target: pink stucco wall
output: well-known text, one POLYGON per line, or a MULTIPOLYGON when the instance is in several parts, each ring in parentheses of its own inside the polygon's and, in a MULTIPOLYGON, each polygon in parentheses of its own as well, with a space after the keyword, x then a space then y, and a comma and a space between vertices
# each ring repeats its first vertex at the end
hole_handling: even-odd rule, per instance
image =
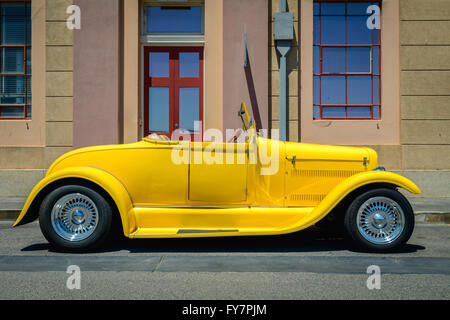
POLYGON ((119 59, 119 27, 120 23, 119 8, 119 0, 76 0, 73 2, 81 8, 81 30, 74 30, 74 129, 73 142, 75 148, 94 145, 119 143, 120 100, 119 79, 120 68, 119 59))
POLYGON ((268 128, 268 55, 268 0, 228 0, 223 2, 223 125, 224 129, 240 128, 241 124, 237 115, 241 102, 245 102, 250 113, 252 113, 258 127, 263 128, 268 128), (244 35, 247 31, 248 67, 244 69, 244 35))

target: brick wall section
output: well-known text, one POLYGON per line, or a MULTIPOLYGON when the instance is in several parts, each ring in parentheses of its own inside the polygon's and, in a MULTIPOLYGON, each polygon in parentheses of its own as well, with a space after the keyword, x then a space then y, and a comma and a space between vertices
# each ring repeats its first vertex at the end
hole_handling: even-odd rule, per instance
POLYGON ((417 169, 450 169, 450 31, 450 1, 446 0, 400 0, 400 30, 401 106, 401 128, 402 170, 417 169))
MULTIPOLYGON (((287 100, 288 106, 287 117, 289 121, 287 132, 289 141, 299 141, 300 134, 299 119, 299 50, 298 42, 299 36, 299 0, 287 0, 287 10, 294 13, 294 35, 295 39, 292 42, 292 46, 287 58, 287 86, 288 96, 287 100)), ((269 129, 279 129, 279 54, 276 49, 273 33, 274 23, 274 13, 279 11, 279 0, 270 0, 269 5, 269 69, 269 129)))
POLYGON ((73 144, 73 35, 73 31, 67 28, 66 21, 68 15, 66 12, 67 7, 72 4, 72 0, 47 0, 46 3, 46 127, 45 167, 49 167, 52 162, 58 157, 72 148, 73 144))

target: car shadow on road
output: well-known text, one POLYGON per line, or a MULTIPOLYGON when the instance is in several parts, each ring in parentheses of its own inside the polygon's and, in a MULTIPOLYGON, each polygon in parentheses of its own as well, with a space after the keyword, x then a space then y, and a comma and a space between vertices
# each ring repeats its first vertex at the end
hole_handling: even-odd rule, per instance
MULTIPOLYGON (((305 230, 292 234, 273 236, 258 236, 195 238, 161 239, 130 239, 123 237, 116 238, 97 251, 97 253, 111 253, 123 251, 127 251, 131 253, 278 253, 290 253, 313 252, 335 251, 364 252, 353 245, 353 243, 342 234, 338 233, 329 233, 315 227, 312 227, 305 230)), ((58 252, 49 243, 40 243, 28 246, 22 249, 23 252, 39 251, 58 252)), ((410 253, 425 249, 425 247, 414 244, 407 244, 391 252, 394 253, 410 253)))

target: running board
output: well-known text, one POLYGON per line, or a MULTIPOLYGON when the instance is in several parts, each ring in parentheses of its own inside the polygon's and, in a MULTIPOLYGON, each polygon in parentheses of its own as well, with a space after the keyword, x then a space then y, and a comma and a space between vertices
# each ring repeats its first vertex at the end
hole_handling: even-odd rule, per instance
POLYGON ((190 234, 209 233, 220 233, 235 232, 239 232, 239 230, 237 229, 179 229, 177 233, 178 234, 190 234))

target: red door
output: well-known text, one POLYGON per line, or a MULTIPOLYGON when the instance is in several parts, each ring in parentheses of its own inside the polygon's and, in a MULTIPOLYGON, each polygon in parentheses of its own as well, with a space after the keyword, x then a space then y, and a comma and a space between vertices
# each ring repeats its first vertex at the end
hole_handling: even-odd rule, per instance
POLYGON ((155 133, 172 137, 172 134, 187 135, 192 139, 196 136, 201 137, 203 114, 203 47, 145 47, 144 54, 144 135, 155 133))

